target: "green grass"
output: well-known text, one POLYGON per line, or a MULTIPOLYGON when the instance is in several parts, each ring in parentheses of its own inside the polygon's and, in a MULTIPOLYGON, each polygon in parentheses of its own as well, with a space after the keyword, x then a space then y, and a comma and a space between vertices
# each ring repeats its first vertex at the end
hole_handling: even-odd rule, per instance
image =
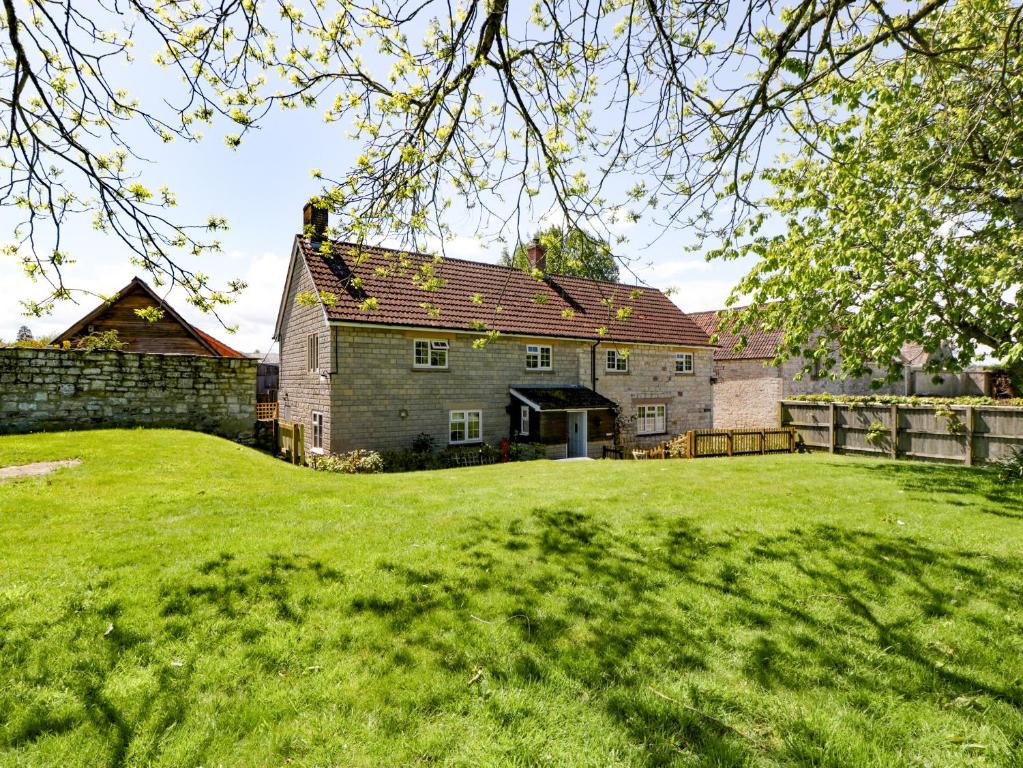
POLYGON ((44 477, 0 485, 0 765, 323 766, 448 765, 648 766, 745 765, 1023 766, 1023 494, 996 487, 987 473, 949 467, 804 455, 694 461, 527 463, 404 475, 350 477, 312 473, 218 439, 174 431, 113 431, 0 438, 0 465, 80 456, 84 464, 44 477))

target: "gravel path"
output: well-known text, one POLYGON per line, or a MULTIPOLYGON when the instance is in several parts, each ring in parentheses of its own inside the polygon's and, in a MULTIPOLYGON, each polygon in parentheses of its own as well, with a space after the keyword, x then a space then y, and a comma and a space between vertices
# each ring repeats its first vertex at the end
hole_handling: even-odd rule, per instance
POLYGON ((54 471, 59 468, 75 466, 81 464, 81 459, 74 459, 70 460, 66 460, 43 462, 39 462, 16 466, 0 467, 0 481, 4 480, 44 475, 54 471))

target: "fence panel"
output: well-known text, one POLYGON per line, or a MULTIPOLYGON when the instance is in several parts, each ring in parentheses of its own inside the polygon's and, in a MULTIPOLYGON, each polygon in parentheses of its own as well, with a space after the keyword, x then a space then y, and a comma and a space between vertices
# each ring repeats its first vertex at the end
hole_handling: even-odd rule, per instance
POLYGON ((797 432, 804 446, 813 449, 870 455, 956 462, 970 465, 1008 456, 1015 447, 1023 447, 1023 408, 1002 406, 878 404, 862 404, 797 401, 783 401, 779 404, 780 424, 797 432))
POLYGON ((769 429, 695 430, 687 433, 688 458, 760 454, 783 452, 793 452, 795 444, 795 432, 790 428, 773 428, 769 429))

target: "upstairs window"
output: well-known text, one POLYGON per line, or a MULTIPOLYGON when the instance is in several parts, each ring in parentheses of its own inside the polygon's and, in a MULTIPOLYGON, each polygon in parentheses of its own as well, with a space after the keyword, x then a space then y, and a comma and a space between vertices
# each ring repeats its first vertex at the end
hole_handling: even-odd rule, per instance
POLYGON ((661 404, 655 405, 644 405, 638 407, 637 416, 637 434, 658 434, 666 431, 666 425, 665 418, 666 410, 665 405, 661 404))
POLYGON ((551 346, 541 345, 527 345, 526 350, 526 368, 530 370, 551 370, 552 366, 552 350, 551 346))
POLYGON ((628 372, 628 356, 621 351, 617 350, 607 350, 606 357, 606 370, 610 372, 628 372))
POLYGON ((480 410, 449 411, 449 444, 456 444, 481 442, 481 434, 482 416, 480 410))
POLYGON ((414 367, 421 368, 448 368, 448 352, 449 346, 447 340, 414 340, 414 367))
POLYGON ((319 336, 316 334, 310 334, 307 338, 307 370, 310 372, 319 372, 319 336))
POLYGON ((688 352, 680 352, 675 354, 675 372, 681 374, 691 374, 694 372, 693 359, 693 354, 688 352))

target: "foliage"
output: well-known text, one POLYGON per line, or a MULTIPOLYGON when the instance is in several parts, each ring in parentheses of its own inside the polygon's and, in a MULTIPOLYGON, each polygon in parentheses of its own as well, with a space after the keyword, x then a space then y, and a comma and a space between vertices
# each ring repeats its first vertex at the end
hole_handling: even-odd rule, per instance
MULTIPOLYGON (((567 230, 555 225, 535 233, 534 239, 546 248, 546 273, 552 275, 570 275, 608 282, 617 282, 619 278, 618 265, 607 242, 589 235, 581 229, 573 228, 567 230)), ((529 271, 531 267, 527 255, 527 245, 519 244, 511 254, 505 249, 501 255, 501 264, 529 271)))
POLYGON ((685 434, 680 434, 667 441, 666 446, 667 456, 670 458, 686 458, 688 454, 688 436, 685 434))
POLYGON ((424 432, 419 434, 413 439, 411 447, 413 453, 430 453, 434 450, 435 444, 435 439, 430 433, 424 432))
POLYGON ((928 45, 928 26, 952 1, 929 0, 909 9, 893 0, 795 0, 783 7, 769 0, 675 0, 664 7, 555 0, 530 10, 506 0, 457 6, 442 2, 355 4, 332 1, 169 3, 153 0, 89 8, 31 0, 25 4, 5 3, 1 82, 9 98, 0 165, 9 174, 0 203, 22 214, 10 253, 35 277, 50 281, 47 296, 28 303, 29 311, 43 312, 70 294, 60 271, 70 260, 60 235, 67 220, 80 215, 123 241, 156 282, 181 281, 198 307, 213 310, 243 287, 236 281, 220 291, 182 257, 219 251, 216 233, 227 225, 219 215, 190 225, 174 220, 175 193, 138 176, 146 130, 159 141, 198 141, 206 128, 220 133, 228 147, 237 147, 274 109, 309 108, 361 144, 363 151, 350 169, 312 170, 324 187, 318 201, 339 215, 338 231, 357 242, 448 240, 451 208, 489 234, 502 234, 532 208, 559 213, 568 225, 610 230, 646 215, 706 229, 720 225, 709 213, 715 189, 733 192, 733 221, 741 221, 761 146, 798 115, 827 113, 833 102, 819 87, 833 72, 854 83, 873 71, 876 58, 944 60, 947 54, 928 45), (169 70, 165 86, 137 96, 129 92, 130 67, 138 47, 169 70))
POLYGON ((0 340, 0 346, 7 346, 15 348, 44 348, 49 347, 52 341, 52 337, 48 336, 36 338, 31 338, 23 340, 18 340, 6 345, 0 340))
POLYGON ((16 336, 16 342, 25 342, 34 340, 33 334, 30 328, 25 325, 19 326, 16 336))
POLYGON ((75 340, 73 345, 75 349, 87 351, 108 350, 122 350, 127 347, 127 342, 121 341, 117 329, 109 329, 102 331, 97 331, 81 337, 75 340))
POLYGON ((383 471, 384 464, 380 454, 374 451, 360 449, 340 454, 310 454, 309 459, 309 466, 318 471, 331 472, 347 474, 371 474, 383 471))
POLYGON ((935 416, 946 419, 946 428, 949 434, 959 436, 966 433, 966 426, 961 420, 958 413, 951 408, 947 403, 939 403, 934 411, 935 416))
MULTIPOLYGON (((400 450, 384 451, 382 455, 385 472, 404 472, 443 469, 455 467, 492 464, 502 461, 501 450, 488 444, 477 446, 452 446, 440 451, 417 450, 415 440, 412 450, 400 450)), ((545 447, 541 444, 510 443, 508 457, 510 461, 525 461, 546 458, 545 447)), ((434 440, 426 432, 415 439, 425 436, 430 437, 431 447, 434 440)))
POLYGON ((711 256, 757 259, 752 269, 732 294, 752 303, 734 316, 739 325, 784 331, 778 361, 800 354, 826 370, 837 365, 828 345, 836 341, 841 352, 838 373, 855 377, 879 368, 882 379, 897 380, 903 369, 898 357, 904 342, 914 342, 946 354, 930 362, 927 370, 961 370, 980 356, 985 346, 1018 374, 1023 371, 1023 259, 1023 187, 1019 184, 1023 166, 1023 31, 1018 4, 1007 0, 952 3, 918 27, 913 37, 919 54, 882 60, 876 52, 865 54, 858 78, 822 74, 810 97, 834 104, 829 116, 810 111, 792 116, 791 151, 762 174, 774 191, 763 201, 767 209, 731 233, 711 256), (766 225, 770 216, 783 220, 783 232, 771 235, 766 225))
POLYGON ((871 445, 877 447, 881 446, 890 436, 890 429, 882 422, 874 419, 868 426, 865 436, 866 441, 871 445))
POLYGON ((883 394, 871 395, 839 395, 820 393, 822 394, 798 395, 787 399, 795 401, 823 403, 838 403, 850 405, 884 405, 901 404, 913 406, 1006 406, 1019 407, 1023 406, 1023 398, 1009 399, 996 399, 984 396, 940 397, 887 395, 883 394))
POLYGON ((13 765, 221 765, 358 766, 542 764, 615 768, 826 765, 853 768, 905 765, 1016 767, 1023 715, 1020 704, 1023 561, 1019 547, 1023 488, 998 485, 994 474, 951 467, 816 455, 680 462, 538 462, 406 475, 345 476, 305 471, 220 439, 185 432, 124 430, 0 437, 0 465, 79 457, 83 465, 0 488, 0 644, 0 762, 13 765))
POLYGON ((998 460, 995 462, 997 475, 1001 482, 1006 483, 1014 483, 1023 482, 1023 448, 1015 448, 1008 456, 998 460))

